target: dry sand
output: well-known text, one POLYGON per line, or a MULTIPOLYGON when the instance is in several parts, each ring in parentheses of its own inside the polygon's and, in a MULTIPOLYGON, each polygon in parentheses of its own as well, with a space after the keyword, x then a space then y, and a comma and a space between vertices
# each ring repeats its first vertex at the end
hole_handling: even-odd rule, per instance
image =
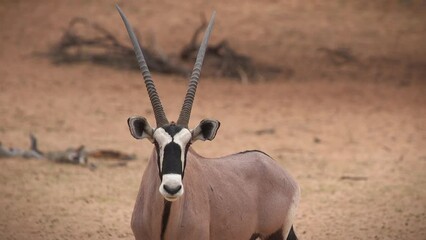
MULTIPOLYGON (((352 4, 335 1, 325 4, 318 1, 289 2, 267 1, 261 5, 253 1, 229 1, 218 3, 203 0, 185 4, 178 1, 150 1, 146 3, 127 1, 121 4, 130 19, 141 32, 152 31, 163 50, 175 54, 198 24, 200 11, 208 15, 213 8, 218 11, 218 18, 212 42, 227 38, 235 48, 263 63, 272 63, 294 69, 294 75, 244 85, 229 79, 203 78, 199 86, 190 125, 194 127, 201 119, 208 117, 220 120, 222 124, 215 141, 194 144, 194 148, 205 156, 216 157, 248 149, 259 149, 271 155, 296 178, 302 188, 302 197, 295 224, 296 232, 301 239, 425 239, 426 233, 426 61, 424 5, 406 6, 398 1, 374 5, 368 1, 352 4), (350 46, 359 62, 336 67, 318 48, 335 48, 350 46)), ((80 1, 8 1, 0 3, 0 141, 6 146, 25 148, 29 144, 27 135, 31 132, 37 135, 42 150, 59 150, 84 144, 88 149, 109 148, 137 154, 139 159, 123 167, 112 167, 111 162, 99 161, 97 170, 69 165, 62 165, 40 160, 0 159, 0 239, 134 239, 130 227, 130 219, 140 180, 152 147, 148 141, 136 141, 129 134, 126 121, 130 115, 145 115, 152 124, 154 120, 144 85, 138 72, 123 71, 87 64, 54 66, 47 59, 34 56, 34 52, 45 51, 58 40, 71 17, 80 16, 92 19, 106 26, 124 42, 128 41, 122 24, 112 2, 80 1)), ((153 74, 168 117, 176 119, 185 92, 186 80, 181 77, 153 74)))

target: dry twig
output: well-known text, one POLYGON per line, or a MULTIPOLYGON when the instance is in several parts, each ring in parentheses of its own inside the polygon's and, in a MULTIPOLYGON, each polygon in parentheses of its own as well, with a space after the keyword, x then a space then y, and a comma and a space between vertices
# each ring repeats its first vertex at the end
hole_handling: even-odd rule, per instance
MULTIPOLYGON (((133 48, 123 44, 107 30, 96 23, 89 22, 86 18, 73 18, 70 22, 61 39, 51 50, 47 55, 51 58, 54 63, 59 64, 82 62, 92 62, 98 64, 129 69, 139 69, 135 58, 133 48)), ((152 71, 174 74, 187 75, 188 70, 174 63, 163 55, 157 54, 149 49, 141 46, 142 51, 144 52, 145 58, 152 71)))

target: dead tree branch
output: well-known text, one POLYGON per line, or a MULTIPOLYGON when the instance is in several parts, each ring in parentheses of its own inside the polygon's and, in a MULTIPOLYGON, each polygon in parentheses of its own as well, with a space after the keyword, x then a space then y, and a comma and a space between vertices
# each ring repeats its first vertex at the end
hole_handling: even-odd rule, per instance
MULTIPOLYGON (((239 78, 244 84, 250 80, 254 80, 260 78, 261 72, 274 73, 280 72, 280 69, 275 67, 255 65, 250 57, 239 53, 232 48, 227 40, 223 40, 215 45, 209 45, 206 50, 206 56, 203 70, 203 74, 211 76, 220 77, 239 78)), ((198 40, 206 25, 206 20, 203 18, 201 25, 196 29, 189 43, 183 47, 180 53, 180 56, 183 61, 192 62, 195 58, 200 45, 198 40)))
MULTIPOLYGON (((223 77, 238 78, 245 82, 250 78, 254 78, 257 74, 256 68, 252 63, 250 58, 244 55, 239 54, 231 48, 226 40, 224 40, 215 45, 208 45, 206 51, 206 55, 203 74, 218 77, 223 77)), ((199 44, 197 39, 205 27, 206 24, 204 20, 201 25, 196 29, 189 43, 185 46, 183 48, 180 54, 181 59, 184 61, 192 62, 195 58, 200 45, 199 44)))
MULTIPOLYGON (((89 161, 89 157, 92 158, 104 160, 117 160, 120 162, 126 162, 137 159, 135 154, 129 154, 116 150, 106 149, 102 149, 88 152, 83 144, 76 148, 68 148, 62 151, 41 151, 38 149, 37 138, 32 134, 30 134, 30 148, 27 150, 16 148, 7 148, 3 146, 0 141, 0 158, 15 158, 38 159, 43 159, 51 161, 57 163, 63 163, 86 166, 93 170, 96 166, 95 164, 89 161)), ((120 163, 117 165, 122 166, 126 164, 124 164, 120 163)))
MULTIPOLYGON (((122 43, 110 32, 103 27, 96 23, 90 22, 86 19, 82 18, 74 18, 70 22, 58 43, 54 45, 46 55, 56 64, 69 64, 81 62, 88 62, 123 69, 133 69, 138 70, 139 68, 135 59, 133 48, 122 43)), ((203 69, 203 76, 237 78, 244 83, 266 77, 272 77, 276 74, 282 72, 286 74, 290 77, 293 73, 292 69, 281 69, 276 67, 257 64, 254 64, 252 59, 248 56, 239 53, 232 48, 227 40, 223 40, 215 45, 210 44, 207 48, 203 69)), ((177 74, 187 77, 189 74, 199 48, 199 40, 200 34, 204 31, 206 24, 205 18, 202 18, 202 22, 200 26, 196 28, 188 44, 184 46, 180 52, 178 59, 174 59, 166 55, 159 49, 155 43, 151 43, 150 47, 140 46, 143 52, 148 65, 151 71, 169 74, 177 74)), ((154 41, 154 37, 150 40, 154 41)))
MULTIPOLYGON (((107 30, 98 24, 90 22, 86 19, 82 18, 73 18, 70 22, 61 39, 51 50, 48 55, 54 63, 59 64, 82 62, 88 62, 115 67, 129 69, 139 69, 135 58, 133 48, 123 44, 107 30)), ((174 74, 187 75, 189 70, 176 64, 163 55, 157 54, 149 49, 142 46, 141 47, 151 71, 169 74, 174 74)))

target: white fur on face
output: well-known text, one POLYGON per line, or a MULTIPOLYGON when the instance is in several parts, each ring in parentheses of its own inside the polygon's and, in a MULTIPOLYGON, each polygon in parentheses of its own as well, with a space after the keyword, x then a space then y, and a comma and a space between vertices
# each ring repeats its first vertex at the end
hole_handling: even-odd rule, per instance
POLYGON ((184 191, 184 188, 182 183, 182 179, 180 174, 164 174, 163 177, 162 183, 160 184, 159 191, 164 198, 169 201, 174 201, 178 198, 183 195, 184 191), (165 185, 166 185, 170 188, 176 188, 180 186, 181 187, 179 191, 176 194, 172 195, 165 191, 164 186, 165 185))
MULTIPOLYGON (((184 171, 186 147, 192 136, 191 132, 188 129, 184 128, 174 135, 173 137, 162 128, 157 128, 154 133, 154 137, 159 146, 160 171, 162 172, 163 163, 164 159, 164 150, 166 145, 172 142, 178 144, 181 150, 181 154, 180 159, 182 162, 182 172, 184 171)), ((163 174, 161 183, 159 189, 160 194, 168 201, 174 201, 178 198, 184 194, 184 188, 182 182, 182 174, 169 173, 171 174, 163 174), (168 188, 175 189, 180 187, 178 192, 172 195, 167 192, 164 188, 165 184, 168 188)))
POLYGON ((183 128, 182 130, 175 134, 174 138, 174 142, 178 144, 183 147, 191 140, 192 135, 189 129, 183 128))
POLYGON ((181 150, 181 156, 180 158, 182 162, 182 172, 184 171, 184 167, 185 165, 184 160, 185 162, 185 156, 186 152, 185 150, 186 146, 191 139, 192 138, 192 134, 191 133, 188 129, 184 128, 174 136, 173 141, 174 142, 180 146, 181 150))
POLYGON ((168 143, 172 142, 172 138, 163 128, 159 128, 157 129, 156 129, 153 136, 154 138, 157 142, 159 146, 159 150, 160 166, 160 172, 162 172, 163 159, 164 153, 164 148, 168 143))
POLYGON ((160 159, 160 171, 162 171, 163 160, 164 152, 164 147, 172 141, 180 146, 181 150, 181 154, 180 158, 182 162, 182 171, 184 171, 185 151, 186 146, 191 139, 192 138, 192 134, 191 133, 188 129, 184 128, 173 136, 173 137, 168 134, 163 128, 159 128, 155 130, 154 135, 153 135, 159 146, 159 154, 158 152, 160 159))

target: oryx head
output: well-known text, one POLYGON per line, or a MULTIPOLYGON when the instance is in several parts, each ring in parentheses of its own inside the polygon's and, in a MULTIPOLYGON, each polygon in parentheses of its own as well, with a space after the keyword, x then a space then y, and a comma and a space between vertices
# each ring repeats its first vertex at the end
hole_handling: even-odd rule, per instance
POLYGON ((166 200, 173 201, 182 195, 184 191, 182 180, 184 175, 186 163, 186 157, 190 144, 197 140, 213 140, 220 125, 218 120, 206 119, 202 120, 196 128, 192 129, 188 128, 189 119, 200 75, 202 65, 208 41, 214 22, 215 12, 212 16, 200 47, 190 79, 188 88, 180 114, 177 122, 169 122, 165 114, 145 60, 138 41, 129 23, 124 14, 118 6, 116 6, 123 20, 133 45, 136 56, 145 82, 156 120, 156 128, 151 127, 145 117, 136 116, 128 118, 128 123, 131 135, 137 139, 142 139, 146 138, 151 141, 155 145, 158 158, 157 160, 159 173, 161 184, 159 190, 166 200))

